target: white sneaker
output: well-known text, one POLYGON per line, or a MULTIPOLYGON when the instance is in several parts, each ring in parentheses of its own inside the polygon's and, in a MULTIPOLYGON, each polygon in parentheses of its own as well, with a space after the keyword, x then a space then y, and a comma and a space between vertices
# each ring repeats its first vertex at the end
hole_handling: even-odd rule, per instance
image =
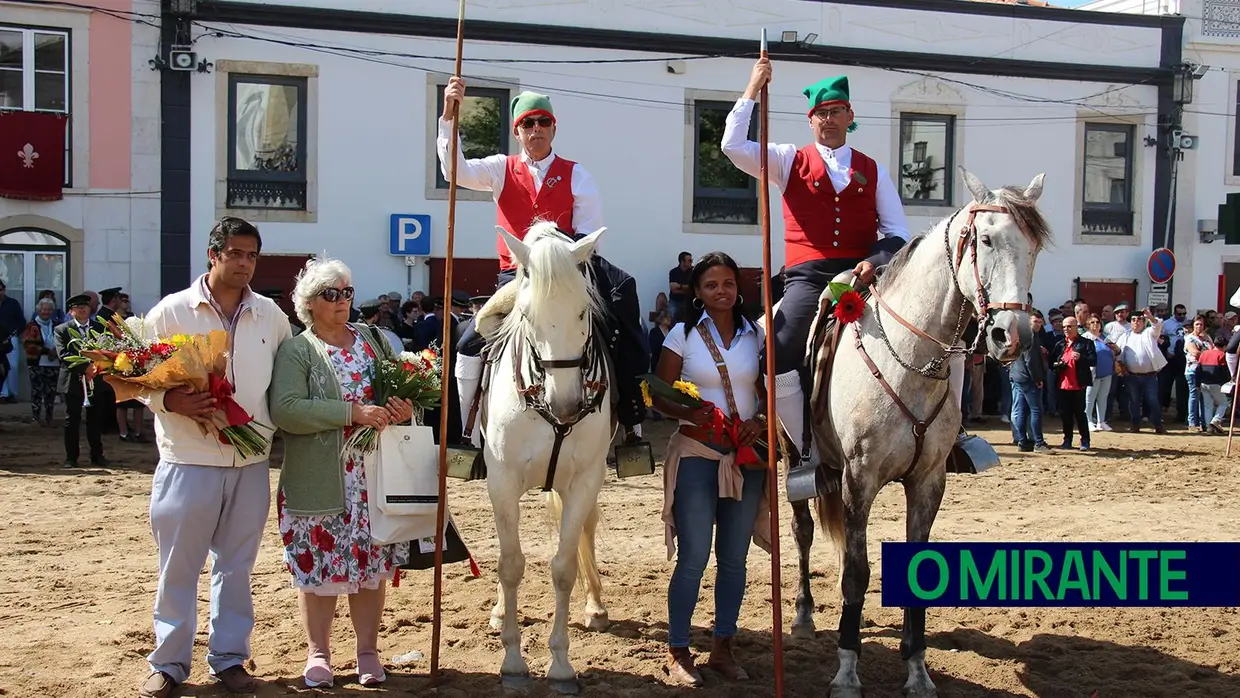
POLYGON ((1088 428, 1090 432, 1096 432, 1100 431, 1099 425, 1091 422, 1090 424, 1089 422, 1088 428))
POLYGON ((1109 431, 1107 432, 1113 431, 1112 427, 1106 422, 1102 422, 1098 424, 1097 430, 1102 431, 1109 431))
POLYGON ((1002 415, 1000 418, 1002 423, 1005 424, 1010 424, 1010 418, 1006 415, 1002 415))

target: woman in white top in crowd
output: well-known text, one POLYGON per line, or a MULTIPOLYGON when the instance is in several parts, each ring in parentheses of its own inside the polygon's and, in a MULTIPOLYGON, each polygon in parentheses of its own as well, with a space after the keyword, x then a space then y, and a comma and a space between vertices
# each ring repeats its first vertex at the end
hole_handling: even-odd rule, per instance
POLYGON ((761 513, 769 509, 765 465, 759 462, 742 468, 737 461, 738 448, 748 446, 765 435, 765 392, 760 374, 761 332, 741 314, 740 273, 734 259, 720 252, 704 255, 691 272, 692 299, 684 322, 674 325, 665 338, 656 374, 668 384, 683 380, 696 385, 708 407, 693 410, 655 398, 654 407, 681 424, 670 440, 665 464, 664 519, 670 560, 679 537, 679 552, 668 590, 669 679, 672 683, 697 686, 703 683, 689 650, 691 621, 714 538, 717 566, 713 644, 708 666, 729 681, 749 678, 733 657, 731 646, 746 583, 746 562, 751 539, 769 552, 769 528, 761 513), (709 425, 715 406, 735 421, 735 437, 716 437, 709 425), (717 367, 716 353, 723 362, 717 367))
POLYGON ((1197 373, 1200 353, 1213 347, 1213 339, 1210 334, 1206 316, 1198 313, 1192 323, 1192 331, 1184 335, 1185 375, 1188 391, 1188 425, 1190 430, 1209 432, 1203 414, 1203 401, 1197 373))

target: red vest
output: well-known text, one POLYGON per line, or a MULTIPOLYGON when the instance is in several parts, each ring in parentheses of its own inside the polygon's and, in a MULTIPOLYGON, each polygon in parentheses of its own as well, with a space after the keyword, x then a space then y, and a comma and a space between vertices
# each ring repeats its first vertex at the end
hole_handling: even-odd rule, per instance
POLYGON ((808 261, 827 259, 861 259, 869 255, 878 238, 878 215, 876 201, 878 170, 874 160, 854 149, 852 153, 851 181, 843 191, 836 193, 822 156, 813 143, 799 150, 795 155, 783 197, 785 228, 785 266, 790 267, 808 261))
MULTIPOLYGON (((534 180, 528 166, 516 154, 507 157, 507 168, 504 183, 498 203, 497 224, 519 239, 523 239, 536 220, 555 222, 558 227, 567 231, 573 231, 573 212, 574 198, 571 185, 574 162, 556 156, 548 170, 541 189, 536 191, 534 180)), ((516 266, 502 237, 498 237, 497 248, 501 270, 514 270, 516 266)))

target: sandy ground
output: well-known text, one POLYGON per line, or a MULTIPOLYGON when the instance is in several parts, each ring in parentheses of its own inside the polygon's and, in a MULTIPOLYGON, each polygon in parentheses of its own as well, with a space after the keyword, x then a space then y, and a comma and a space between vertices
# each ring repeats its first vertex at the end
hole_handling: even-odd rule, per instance
MULTIPOLYGON (((0 694, 15 696, 132 696, 144 676, 153 641, 151 611, 158 569, 146 513, 155 447, 104 437, 108 456, 122 462, 113 469, 62 470, 61 430, 32 425, 26 405, 0 406, 0 506, 6 513, 7 528, 0 550, 0 694)), ((932 537, 936 540, 1240 540, 1236 467, 1223 459, 1225 436, 1096 434, 1093 453, 1021 454, 1008 444, 1007 428, 994 419, 978 432, 1000 447, 1003 465, 980 476, 953 475, 932 537)), ((928 618, 928 664, 942 696, 1240 696, 1240 616, 1235 609, 971 609, 931 609, 928 618)), ((355 683, 351 629, 344 609, 335 624, 337 687, 329 695, 430 694, 464 697, 502 695, 497 675, 502 644, 486 623, 494 600, 497 546, 484 483, 450 482, 452 508, 484 572, 472 579, 465 564, 446 566, 441 664, 445 680, 436 692, 427 681, 431 634, 431 571, 410 573, 390 595, 380 646, 386 660, 419 649, 428 659, 389 669, 390 680, 382 689, 364 689, 355 683)), ((589 696, 679 696, 661 683, 666 630, 665 591, 671 568, 662 539, 660 476, 617 481, 612 475, 603 492, 599 556, 613 627, 604 634, 582 629, 582 593, 575 594, 571 654, 589 696)), ((258 696, 318 694, 300 683, 305 644, 272 513, 253 579, 258 624, 253 635, 253 671, 263 680, 258 696)), ((872 574, 860 674, 870 696, 897 696, 906 674, 898 653, 901 610, 880 606, 879 544, 904 538, 904 493, 895 485, 881 492, 870 528, 872 574)), ((819 533, 814 551, 817 639, 797 642, 785 634, 786 693, 791 696, 822 696, 837 667, 834 632, 840 607, 833 554, 819 533)), ((705 696, 772 696, 770 557, 754 547, 737 651, 754 678, 746 685, 728 685, 707 670, 705 696)), ((545 671, 553 599, 547 563, 553 550, 537 491, 524 500, 527 571, 520 598, 526 655, 536 676, 545 671)), ((206 677, 205 654, 208 575, 203 570, 197 652, 192 677, 180 695, 224 696, 206 677)), ((797 561, 785 503, 780 511, 785 632, 791 622, 797 561)), ((713 570, 708 570, 694 626, 697 651, 708 652, 713 570)), ((667 422, 648 426, 661 452, 667 422)), ((536 681, 529 696, 549 695, 545 681, 536 681)), ((1060 427, 1053 418, 1046 424, 1048 436, 1060 427)))

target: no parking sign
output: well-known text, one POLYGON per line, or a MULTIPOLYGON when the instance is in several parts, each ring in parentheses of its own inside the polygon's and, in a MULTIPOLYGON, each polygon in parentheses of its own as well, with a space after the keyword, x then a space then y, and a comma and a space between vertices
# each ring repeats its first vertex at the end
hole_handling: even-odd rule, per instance
POLYGON ((1149 257, 1147 264, 1147 270, 1151 281, 1155 284, 1165 284, 1170 281, 1175 271, 1176 263, 1174 253, 1166 247, 1154 250, 1149 257))

